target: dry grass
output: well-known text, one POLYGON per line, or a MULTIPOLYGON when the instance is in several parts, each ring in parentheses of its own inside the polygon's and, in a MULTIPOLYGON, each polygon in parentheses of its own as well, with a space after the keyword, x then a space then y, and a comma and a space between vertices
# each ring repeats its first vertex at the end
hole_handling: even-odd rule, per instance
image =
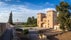
POLYGON ((60 35, 54 37, 58 38, 60 40, 71 40, 71 32, 67 32, 60 35))

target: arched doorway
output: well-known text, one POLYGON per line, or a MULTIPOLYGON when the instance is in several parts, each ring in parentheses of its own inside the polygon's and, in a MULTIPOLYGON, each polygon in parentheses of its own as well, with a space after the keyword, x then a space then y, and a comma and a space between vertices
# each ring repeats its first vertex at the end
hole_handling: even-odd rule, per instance
POLYGON ((46 24, 42 23, 41 26, 41 27, 46 28, 46 24))

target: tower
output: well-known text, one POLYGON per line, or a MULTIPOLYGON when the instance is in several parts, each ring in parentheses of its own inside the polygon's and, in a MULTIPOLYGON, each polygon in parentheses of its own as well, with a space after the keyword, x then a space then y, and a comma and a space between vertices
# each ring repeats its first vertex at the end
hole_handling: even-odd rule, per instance
POLYGON ((48 10, 46 14, 46 22, 47 28, 54 28, 55 23, 56 25, 56 20, 57 16, 56 11, 52 10, 48 10))
POLYGON ((37 26, 39 27, 43 27, 43 19, 45 18, 45 14, 43 13, 38 13, 37 16, 37 26))

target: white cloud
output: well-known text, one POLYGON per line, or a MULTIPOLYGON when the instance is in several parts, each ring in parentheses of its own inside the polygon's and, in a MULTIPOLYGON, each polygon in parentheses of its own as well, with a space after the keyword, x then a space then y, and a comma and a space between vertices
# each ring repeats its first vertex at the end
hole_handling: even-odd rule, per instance
POLYGON ((43 5, 54 6, 54 4, 47 2, 43 5))
POLYGON ((22 1, 19 0, 3 0, 7 2, 13 1, 20 2, 22 1))
POLYGON ((3 2, 0 2, 0 6, 6 6, 7 4, 3 2))
POLYGON ((7 1, 13 1, 11 0, 4 0, 7 1))
MULTIPOLYGON (((0 7, 0 22, 7 22, 9 17, 9 14, 12 10, 13 14, 13 19, 16 23, 17 19, 19 19, 17 20, 22 22, 27 20, 26 19, 30 16, 35 16, 36 18, 37 13, 42 12, 44 13, 48 10, 56 10, 53 8, 49 8, 38 10, 29 9, 24 5, 9 5, 7 4, 8 6, 6 8, 6 5, 0 7)), ((2 2, 2 4, 6 4, 6 3, 2 2)))

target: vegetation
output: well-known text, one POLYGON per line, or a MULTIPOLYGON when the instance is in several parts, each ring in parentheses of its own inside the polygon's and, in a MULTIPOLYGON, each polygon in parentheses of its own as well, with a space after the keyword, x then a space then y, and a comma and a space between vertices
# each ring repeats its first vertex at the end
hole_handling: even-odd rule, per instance
POLYGON ((43 33, 43 30, 39 30, 38 33, 41 34, 43 33))
POLYGON ((28 29, 23 29, 25 30, 17 28, 16 30, 16 34, 18 38, 18 40, 28 40, 29 38, 28 33, 29 33, 28 29))
POLYGON ((12 16, 12 12, 11 11, 9 18, 8 23, 13 24, 12 16))
POLYGON ((29 33, 28 29, 25 29, 23 32, 24 35, 29 33))
POLYGON ((71 6, 66 2, 62 2, 58 5, 56 5, 56 9, 58 13, 59 13, 57 18, 60 25, 60 27, 63 31, 67 30, 71 30, 71 19, 70 18, 71 14, 70 9, 71 11, 71 6))
POLYGON ((37 26, 37 19, 32 16, 33 17, 28 17, 27 22, 23 23, 25 27, 33 27, 37 26))

